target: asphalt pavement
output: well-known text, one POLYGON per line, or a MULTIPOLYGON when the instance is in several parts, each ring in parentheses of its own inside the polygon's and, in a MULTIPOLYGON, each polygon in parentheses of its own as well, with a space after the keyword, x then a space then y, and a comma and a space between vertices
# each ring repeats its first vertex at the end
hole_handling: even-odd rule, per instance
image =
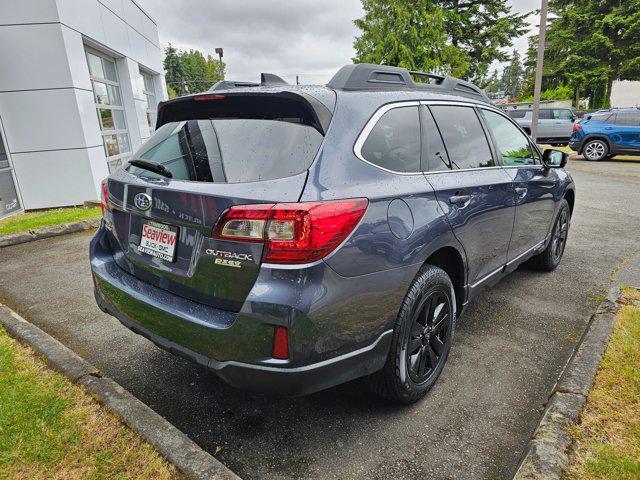
POLYGON ((640 273, 625 271, 624 259, 640 249, 640 161, 610 161, 595 163, 571 159, 568 167, 577 185, 576 205, 564 259, 556 271, 544 274, 521 268, 476 299, 460 319, 450 357, 439 381, 422 403, 408 407, 396 407, 374 397, 360 380, 303 398, 275 398, 242 392, 225 385, 212 374, 166 352, 128 330, 95 306, 88 264, 89 234, 76 234, 0 249, 0 300, 64 343, 141 399, 243 478, 287 478, 510 479, 542 412, 543 405, 592 314, 597 295, 608 286, 614 269, 636 280, 640 273))

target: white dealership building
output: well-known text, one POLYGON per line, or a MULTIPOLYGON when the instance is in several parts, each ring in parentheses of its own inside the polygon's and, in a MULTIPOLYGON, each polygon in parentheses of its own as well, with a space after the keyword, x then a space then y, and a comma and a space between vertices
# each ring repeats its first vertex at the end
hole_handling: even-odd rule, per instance
POLYGON ((100 182, 113 169, 125 161, 153 130, 158 102, 167 98, 157 24, 134 0, 0 0, 0 218, 20 210, 76 205, 99 198, 100 182))

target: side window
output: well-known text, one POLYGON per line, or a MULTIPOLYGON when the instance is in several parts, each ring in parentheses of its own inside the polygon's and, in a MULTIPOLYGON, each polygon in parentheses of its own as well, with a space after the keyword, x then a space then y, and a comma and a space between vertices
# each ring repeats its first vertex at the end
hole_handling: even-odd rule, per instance
POLYGON ((507 113, 510 117, 515 119, 520 118, 525 118, 527 112, 524 110, 519 110, 515 109, 517 110, 508 110, 507 113))
POLYGON ((483 110, 482 112, 496 142, 503 165, 507 166, 520 165, 531 165, 536 163, 528 138, 514 125, 509 120, 497 113, 487 110, 483 110))
POLYGON ((422 169, 425 171, 439 171, 452 169, 451 167, 443 141, 437 126, 429 109, 426 106, 422 108, 422 139, 423 153, 422 157, 423 165, 422 169))
POLYGON ((419 113, 417 106, 394 108, 386 112, 378 121, 367 137, 361 149, 362 156, 368 161, 383 168, 397 172, 420 172, 420 155, 421 151, 419 113))
POLYGON ((633 112, 618 112, 615 118, 615 124, 619 125, 628 126, 640 126, 640 113, 637 114, 633 112))
POLYGON ((539 112, 539 120, 548 120, 553 119, 552 110, 548 109, 540 109, 539 112))
POLYGON ((572 112, 570 110, 562 109, 555 109, 554 111, 553 109, 554 117, 557 120, 571 120, 572 116, 572 112))
POLYGON ((432 106, 431 110, 438 125, 448 152, 451 165, 453 169, 464 169, 495 166, 486 136, 474 109, 470 107, 446 106, 432 106))

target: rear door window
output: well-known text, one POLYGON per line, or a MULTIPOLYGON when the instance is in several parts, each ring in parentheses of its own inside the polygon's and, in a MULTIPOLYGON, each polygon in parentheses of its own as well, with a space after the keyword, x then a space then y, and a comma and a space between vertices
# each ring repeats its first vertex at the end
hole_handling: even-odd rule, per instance
POLYGON ((587 119, 588 120, 605 122, 611 120, 611 113, 596 113, 588 116, 587 119))
POLYGON ((430 106, 432 113, 442 135, 448 154, 452 169, 465 169, 495 166, 487 138, 474 108, 459 106, 430 106))
POLYGON ((539 112, 539 120, 549 120, 553 119, 553 111, 549 109, 540 109, 539 112))
POLYGON ((364 159, 380 167, 396 172, 421 172, 420 163, 421 146, 420 135, 420 124, 418 106, 395 107, 388 111, 380 118, 367 137, 361 148, 360 152, 364 159))
POLYGON ((422 138, 423 152, 422 156, 423 170, 432 172, 435 171, 450 170, 451 166, 445 146, 438 128, 430 111, 427 107, 422 107, 422 138))
POLYGON ((615 125, 632 126, 640 126, 640 113, 630 112, 617 112, 615 119, 615 125))
POLYGON ((520 131, 513 123, 503 116, 492 111, 487 110, 483 110, 482 113, 497 145, 502 164, 507 166, 528 165, 532 165, 536 163, 532 151, 530 143, 527 136, 520 131))
MULTIPOLYGON (((135 155, 135 159, 150 160, 161 164, 172 173, 174 179, 204 182, 237 183, 283 178, 301 173, 309 168, 323 139, 322 134, 312 126, 303 124, 300 118, 288 117, 280 119, 228 118, 196 120, 173 122, 163 125, 135 155)), ((160 178, 158 174, 129 165, 128 171, 137 175, 149 178, 160 178)))

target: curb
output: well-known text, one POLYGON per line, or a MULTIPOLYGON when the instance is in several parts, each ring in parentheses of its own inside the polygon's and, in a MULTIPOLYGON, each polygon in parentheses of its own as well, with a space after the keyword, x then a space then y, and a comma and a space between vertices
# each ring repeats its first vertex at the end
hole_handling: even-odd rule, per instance
POLYGON ((201 448, 173 425, 110 378, 102 376, 99 370, 58 341, 4 305, 0 304, 0 322, 11 336, 26 344, 43 357, 48 365, 83 387, 92 394, 109 410, 117 415, 129 427, 143 438, 180 471, 190 477, 198 480, 202 479, 241 480, 238 476, 201 448))
POLYGON ((13 233, 0 236, 0 248, 52 237, 89 230, 100 227, 101 217, 95 218, 78 221, 60 225, 39 227, 31 230, 13 233))
POLYGON ((618 288, 613 288, 597 308, 552 391, 539 424, 531 439, 519 466, 513 478, 517 480, 560 479, 569 462, 569 456, 572 439, 567 427, 578 422, 589 392, 593 384, 602 357, 615 323, 615 314, 618 308, 616 301, 620 293, 618 288))

